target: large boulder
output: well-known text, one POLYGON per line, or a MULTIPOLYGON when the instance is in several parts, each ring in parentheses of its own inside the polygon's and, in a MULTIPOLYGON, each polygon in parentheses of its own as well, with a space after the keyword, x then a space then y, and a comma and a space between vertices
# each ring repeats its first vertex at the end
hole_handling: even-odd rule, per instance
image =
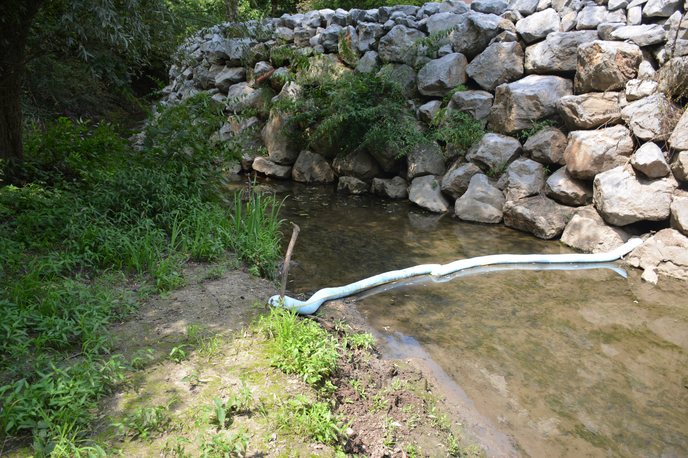
POLYGON ((508 10, 511 11, 518 11, 521 15, 526 16, 533 14, 536 10, 539 4, 539 0, 514 0, 509 3, 508 10))
POLYGON ((674 57, 664 64, 658 73, 658 92, 665 93, 673 98, 681 97, 688 92, 688 56, 683 57, 674 57))
POLYGON ((380 165, 385 172, 399 172, 406 168, 406 157, 399 157, 399 151, 388 143, 375 148, 369 147, 368 151, 371 155, 380 165))
POLYGON ((670 209, 671 211, 670 223, 671 227, 681 232, 685 235, 688 235, 688 195, 682 194, 684 195, 674 195, 670 209))
POLYGON ((674 129, 669 139, 669 146, 676 150, 683 151, 688 150, 688 110, 686 110, 681 117, 674 129))
POLYGON ((348 176, 344 176, 339 179, 337 186, 337 193, 359 195, 368 193, 371 187, 365 182, 357 178, 348 176))
POLYGON ((461 197, 456 200, 454 208, 456 216, 462 220, 483 223, 497 224, 501 222, 503 218, 502 208, 505 202, 505 198, 500 190, 491 184, 486 176, 482 174, 476 174, 471 179, 467 190, 461 197))
POLYGON ((672 101, 668 100, 664 94, 655 94, 655 95, 644 98, 631 103, 622 109, 621 113, 622 117, 632 130, 634 135, 643 140, 656 141, 667 140, 673 131, 678 122, 681 115, 681 110, 679 106, 672 101))
POLYGON ((433 60, 428 63, 419 71, 417 76, 419 92, 423 95, 428 96, 437 96, 441 97, 448 94, 455 87, 467 81, 466 71, 467 61, 465 55, 458 53, 451 53, 439 59, 433 60))
POLYGON ((505 178, 506 185, 505 194, 507 201, 512 201, 538 194, 543 189, 545 182, 545 174, 543 165, 528 158, 519 158, 510 164, 506 171, 505 178))
POLYGON ((549 197, 558 201, 565 205, 574 206, 581 206, 591 204, 593 199, 593 190, 591 184, 588 182, 574 178, 570 173, 566 167, 561 167, 550 176, 547 180, 545 188, 545 194, 549 197))
POLYGON ((526 48, 525 55, 525 69, 526 73, 546 74, 556 72, 572 72, 576 71, 577 65, 577 53, 578 47, 582 44, 591 42, 598 39, 598 35, 596 30, 589 31, 561 32, 550 33, 544 41, 537 43, 526 48))
POLYGON ((386 62, 402 63, 406 63, 408 51, 416 41, 426 36, 424 33, 416 29, 408 28, 403 25, 395 25, 386 36, 380 39, 378 47, 378 51, 380 59, 386 62))
POLYGON ((652 221, 661 221, 669 218, 673 192, 677 189, 678 185, 675 179, 671 176, 665 178, 652 180, 637 176, 631 166, 620 166, 596 175, 593 186, 595 206, 606 221, 611 224, 618 226, 624 226, 635 222, 647 220, 652 221))
POLYGON ((256 117, 245 118, 237 116, 230 116, 219 132, 219 140, 223 142, 230 142, 231 148, 240 150, 243 155, 253 155, 258 154, 261 149, 265 147, 261 134, 263 123, 256 117))
POLYGON ((434 118, 441 110, 442 102, 438 100, 432 100, 422 105, 418 109, 418 113, 422 122, 431 123, 434 118))
POLYGON ((679 180, 686 182, 688 182, 688 151, 680 151, 671 165, 671 169, 675 177, 679 180))
POLYGON ((635 152, 631 158, 631 164, 635 170, 643 173, 649 178, 660 178, 670 174, 670 168, 660 147, 652 141, 644 144, 635 152))
POLYGON ((553 76, 530 75, 516 82, 501 85, 496 88, 495 101, 491 109, 488 121, 488 128, 495 131, 510 135, 522 130, 533 127, 534 122, 551 117, 557 113, 556 104, 559 99, 572 94, 572 81, 561 77, 553 76))
POLYGON ((567 225, 561 237, 561 242, 571 247, 584 252, 595 253, 605 253, 620 247, 630 239, 631 234, 621 228, 609 226, 604 221, 597 211, 593 206, 588 206, 577 210, 571 220, 567 225))
POLYGON ((657 17, 664 18, 669 17, 676 12, 680 10, 682 1, 678 0, 648 0, 643 9, 643 16, 648 18, 653 17, 657 17))
POLYGON ((606 92, 604 93, 592 93, 580 95, 572 95, 561 98, 557 103, 557 109, 559 114, 570 129, 592 129, 604 125, 611 125, 620 123, 622 121, 621 110, 626 104, 624 93, 614 92, 606 92))
POLYGON ((359 60, 356 66, 356 70, 360 73, 370 73, 378 68, 379 61, 378 57, 378 53, 375 51, 367 51, 359 60))
POLYGON ((448 105, 448 110, 455 110, 467 113, 475 119, 481 121, 487 121, 494 98, 492 94, 486 91, 468 90, 470 91, 459 91, 454 93, 448 105))
POLYGON ((576 93, 583 93, 595 91, 601 92, 622 89, 626 82, 636 77, 639 66, 643 59, 642 50, 637 45, 630 43, 598 41, 581 44, 578 48, 578 56, 575 80, 576 93))
POLYGON ((552 127, 548 127, 540 130, 528 138, 523 147, 524 152, 530 155, 533 160, 545 164, 556 164, 565 165, 564 154, 567 144, 567 137, 558 128, 552 127))
POLYGON ((623 41, 630 41, 641 47, 645 47, 659 44, 666 41, 666 32, 663 27, 657 24, 644 24, 642 25, 630 25, 617 28, 610 33, 610 37, 612 40, 623 41))
POLYGON ((509 4, 506 0, 474 0, 470 5, 471 9, 483 13, 500 15, 505 12, 509 4))
POLYGON ((406 181, 398 175, 392 179, 377 178, 373 178, 371 190, 373 194, 376 194, 386 198, 395 199, 405 199, 408 195, 408 185, 406 181))
POLYGON ((298 157, 299 153, 298 149, 294 146, 285 131, 287 124, 287 118, 281 112, 273 111, 263 130, 262 135, 264 143, 268 151, 270 160, 276 163, 286 165, 294 163, 298 157))
POLYGON ((292 169, 292 178, 294 181, 308 183, 330 183, 335 180, 335 176, 329 163, 321 156, 312 152, 304 150, 300 154, 292 169))
POLYGON ((448 12, 431 15, 427 20, 427 29, 429 34, 433 34, 445 30, 450 29, 460 23, 466 21, 467 17, 465 14, 456 14, 448 12))
POLYGON ((524 55, 521 46, 516 42, 501 42, 491 44, 488 48, 479 55, 465 68, 466 74, 480 85, 485 91, 492 91, 499 85, 517 80, 522 76, 524 71, 523 64, 524 55))
POLYGON ((215 77, 215 87, 224 93, 227 93, 230 87, 231 86, 240 82, 245 81, 246 77, 246 69, 242 67, 224 67, 215 77))
POLYGON ((567 168, 573 177, 584 180, 591 180, 598 174, 612 169, 627 162, 628 158, 634 151, 634 142, 630 132, 627 128, 621 125, 617 125, 609 128, 589 131, 573 131, 569 133, 567 147, 564 153, 564 157, 567 168))
POLYGON ((368 182, 378 175, 380 171, 379 165, 371 155, 362 150, 358 150, 345 156, 338 156, 333 162, 332 166, 335 173, 340 177, 347 176, 358 178, 360 180, 368 182))
POLYGON ((253 162, 252 168, 256 171, 265 175, 270 178, 281 179, 287 179, 291 177, 292 167, 289 165, 280 165, 264 157, 256 157, 253 162))
POLYGON ((544 196, 539 195, 515 201, 507 201, 504 205, 503 209, 505 226, 531 233, 539 238, 546 239, 552 239, 558 237, 563 231, 574 211, 571 207, 563 206, 544 196))
POLYGON ((488 133, 476 144, 471 147, 466 157, 468 161, 472 162, 486 172, 499 169, 509 164, 519 156, 522 150, 520 142, 515 138, 493 133, 488 133))
POLYGON ((656 284, 658 280, 658 275, 662 275, 683 280, 688 280, 688 238, 674 229, 663 229, 651 237, 642 245, 631 252, 627 258, 627 262, 631 265, 645 270, 641 278, 651 283, 656 284))
POLYGON ((358 23, 357 29, 358 35, 358 52, 365 53, 377 49, 379 39, 385 34, 384 30, 381 24, 366 22, 358 23))
POLYGON ((420 177, 414 178, 408 190, 409 196, 409 200, 421 207, 429 211, 442 213, 448 211, 450 204, 446 197, 441 193, 440 186, 435 176, 431 175, 426 175, 420 177))
POLYGON ((481 169, 471 162, 463 162, 457 161, 450 167, 442 179, 441 191, 455 199, 456 199, 462 196, 468 188, 470 181, 474 175, 481 173, 481 169))
POLYGON ((414 178, 426 175, 435 175, 440 176, 444 174, 446 170, 444 160, 441 154, 441 151, 435 142, 430 144, 418 144, 407 157, 408 170, 407 173, 408 180, 413 180, 414 178))
POLYGON ((559 15, 553 8, 548 8, 541 11, 537 12, 518 21, 516 25, 516 30, 525 42, 529 44, 544 38, 551 33, 559 32, 561 27, 561 20, 559 15))
POLYGON ((466 20, 458 23, 455 30, 450 34, 450 38, 454 52, 461 53, 465 55, 468 59, 472 59, 485 50, 492 40, 498 35, 505 30, 515 32, 515 27, 511 22, 499 16, 492 14, 487 14, 471 11, 466 15, 466 20))

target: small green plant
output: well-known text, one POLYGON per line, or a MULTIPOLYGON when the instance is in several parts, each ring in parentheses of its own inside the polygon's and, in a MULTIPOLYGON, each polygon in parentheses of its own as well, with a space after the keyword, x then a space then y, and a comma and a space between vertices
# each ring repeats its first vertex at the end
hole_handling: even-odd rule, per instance
POLYGON ((384 432, 383 443, 386 447, 391 449, 395 445, 397 440, 395 431, 400 425, 391 418, 386 416, 385 421, 383 428, 384 432))
POLYGON ((153 349, 147 349, 145 350, 141 349, 137 350, 131 361, 131 366, 136 370, 140 370, 144 368, 148 362, 155 360, 153 349))
POLYGON ((499 178, 505 173, 508 168, 508 161, 504 161, 502 164, 497 167, 490 170, 486 173, 487 176, 493 178, 499 178))
POLYGON ((349 381, 349 382, 354 389, 359 395, 362 399, 367 400, 367 398, 365 394, 365 387, 363 383, 359 380, 358 379, 354 379, 349 381))
POLYGON ((322 443, 327 444, 334 444, 338 442, 344 429, 343 422, 334 417, 329 407, 329 403, 323 402, 319 402, 311 403, 300 395, 288 400, 281 405, 276 418, 276 422, 278 429, 301 436, 305 436, 322 443))
POLYGON ((532 126, 530 129, 524 129, 517 133, 516 136, 522 143, 528 140, 532 136, 548 127, 552 127, 557 125, 556 121, 549 119, 545 119, 547 120, 535 121, 531 120, 532 126))
POLYGON ((444 96, 443 100, 443 104, 446 105, 451 101, 451 99, 455 93, 460 92, 464 92, 468 90, 468 89, 465 85, 461 84, 459 84, 446 95, 444 96))
POLYGON ((415 446, 411 444, 407 444, 404 448, 404 450, 409 458, 423 458, 423 454, 420 448, 415 446))
POLYGON ((481 140, 486 133, 482 122, 476 120, 466 113, 455 110, 441 109, 430 122, 431 128, 426 135, 431 139, 436 140, 445 145, 452 145, 464 154, 471 145, 481 140))
POLYGON ((224 275, 226 270, 224 265, 217 265, 208 269, 200 280, 199 282, 216 280, 221 279, 224 275))
POLYGON ((375 346, 375 341, 371 333, 359 333, 351 335, 347 337, 347 341, 348 345, 352 348, 365 349, 369 349, 375 346))
POLYGON ((138 408, 134 412, 127 416, 120 422, 110 425, 118 429, 118 433, 123 437, 129 436, 133 439, 138 437, 142 439, 148 438, 152 433, 161 431, 167 427, 170 423, 170 418, 167 412, 167 408, 163 406, 154 406, 148 404, 138 408))
POLYGON ((242 427, 237 433, 210 434, 207 436, 200 437, 196 440, 199 442, 200 458, 213 458, 220 457, 224 458, 239 457, 245 456, 250 436, 242 427))
POLYGON ((177 437, 175 438, 171 438, 167 440, 163 449, 163 456, 167 457, 184 458, 192 458, 192 455, 188 452, 186 452, 186 446, 192 443, 191 441, 184 437, 177 437))
POLYGON ((386 410, 388 406, 389 400, 384 398, 382 395, 375 395, 372 399, 373 402, 371 406, 370 411, 373 413, 377 413, 377 412, 382 410, 386 410))
POLYGON ((182 344, 174 347, 170 352, 168 359, 178 364, 188 359, 188 353, 183 349, 190 346, 182 344))

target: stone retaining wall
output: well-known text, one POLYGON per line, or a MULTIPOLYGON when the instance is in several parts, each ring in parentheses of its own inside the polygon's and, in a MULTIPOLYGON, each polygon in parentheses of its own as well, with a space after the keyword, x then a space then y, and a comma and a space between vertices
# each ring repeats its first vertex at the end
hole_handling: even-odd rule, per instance
POLYGON ((190 38, 180 50, 179 63, 170 69, 170 85, 163 90, 168 104, 211 90, 212 100, 232 114, 218 134, 219 141, 238 140, 245 152, 242 166, 274 178, 310 182, 337 182, 339 191, 352 193, 373 192, 389 198, 407 198, 431 212, 454 211, 459 219, 481 223, 500 223, 548 239, 561 237, 562 243, 589 252, 608 251, 638 233, 642 222, 653 221, 662 229, 630 262, 645 269, 644 279, 656 282, 658 273, 688 280, 688 152, 688 113, 681 104, 688 102, 688 3, 672 0, 477 0, 468 5, 461 1, 447 0, 418 7, 403 5, 366 10, 322 10, 239 24, 221 24, 190 38), (400 160, 394 151, 372 155, 361 149, 343 157, 313 145, 314 151, 297 151, 285 134, 285 115, 270 111, 266 99, 303 96, 299 86, 276 77, 289 69, 275 67, 270 51, 283 46, 306 54, 319 56, 309 72, 386 71, 387 75, 401 83, 421 128, 442 108, 442 99, 463 83, 469 90, 453 93, 448 109, 462 111, 485 123, 488 133, 463 156, 438 155, 439 148, 424 144, 400 160), (552 118, 562 126, 541 129, 521 144, 515 135, 552 118), (438 44, 430 54, 417 41, 426 37, 438 44), (249 107, 256 116, 247 119, 239 115, 249 107), (267 158, 257 154, 266 148, 267 158))

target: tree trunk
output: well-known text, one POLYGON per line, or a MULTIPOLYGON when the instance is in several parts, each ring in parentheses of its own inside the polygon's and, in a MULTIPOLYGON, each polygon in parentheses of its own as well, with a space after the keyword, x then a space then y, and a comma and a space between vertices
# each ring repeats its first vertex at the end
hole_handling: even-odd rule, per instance
POLYGON ((0 0, 0 13, 3 17, 0 23, 0 160, 5 161, 23 162, 22 120, 21 99, 22 75, 24 70, 26 53, 26 45, 31 23, 43 4, 44 0, 33 1, 29 0, 0 0))

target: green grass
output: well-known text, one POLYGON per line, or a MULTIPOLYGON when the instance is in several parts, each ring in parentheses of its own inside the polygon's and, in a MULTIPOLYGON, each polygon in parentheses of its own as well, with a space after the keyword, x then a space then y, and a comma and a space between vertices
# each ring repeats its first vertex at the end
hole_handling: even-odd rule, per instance
MULTIPOLYGON (((0 169, 0 176, 11 177, 14 182, 0 189, 0 441, 17 437, 33 443, 36 456, 99 456, 98 446, 86 440, 99 400, 125 379, 128 373, 146 362, 140 354, 130 361, 113 353, 113 338, 107 328, 116 320, 121 320, 137 308, 141 296, 176 289, 185 285, 183 266, 187 261, 217 261, 233 249, 255 274, 272 277, 280 253, 277 214, 280 205, 273 196, 254 194, 247 206, 228 207, 219 190, 223 182, 222 169, 232 158, 232 152, 210 142, 210 134, 219 128, 224 117, 213 108, 205 94, 168 109, 160 108, 160 115, 146 126, 147 141, 142 151, 134 151, 110 124, 75 123, 63 118, 41 130, 30 130, 25 139, 26 163, 0 169), (127 278, 139 283, 138 293, 125 290, 127 278)), ((206 357, 212 356, 218 345, 218 337, 202 335, 195 344, 206 357)), ((171 358, 183 359, 184 346, 171 358)), ((131 430, 138 419, 125 426, 131 430)))

